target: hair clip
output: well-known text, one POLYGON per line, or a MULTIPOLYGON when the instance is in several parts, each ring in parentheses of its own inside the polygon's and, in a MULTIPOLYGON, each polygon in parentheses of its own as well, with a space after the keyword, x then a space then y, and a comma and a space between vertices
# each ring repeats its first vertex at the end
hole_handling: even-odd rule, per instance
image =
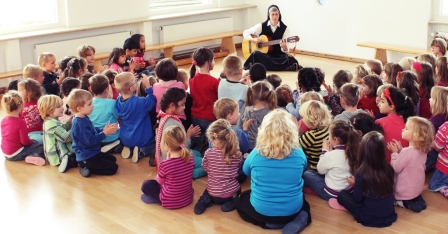
POLYGON ((391 102, 391 104, 395 106, 395 105, 390 96, 390 92, 389 88, 387 88, 383 91, 383 95, 391 102))
POLYGON ((218 138, 217 134, 215 133, 213 133, 213 138, 216 138, 214 139, 218 138))
POLYGON ((397 79, 396 77, 397 81, 400 81, 401 77, 402 71, 399 71, 397 74, 397 79))
POLYGON ((227 125, 226 130, 230 131, 231 127, 229 125, 228 127, 227 125))
POLYGON ((180 148, 184 148, 186 146, 184 144, 180 144, 180 148))
POLYGON ((192 62, 193 65, 197 66, 197 63, 194 59, 192 62))
POLYGON ((418 62, 413 62, 413 68, 417 70, 418 72, 422 72, 422 68, 420 63, 418 62))

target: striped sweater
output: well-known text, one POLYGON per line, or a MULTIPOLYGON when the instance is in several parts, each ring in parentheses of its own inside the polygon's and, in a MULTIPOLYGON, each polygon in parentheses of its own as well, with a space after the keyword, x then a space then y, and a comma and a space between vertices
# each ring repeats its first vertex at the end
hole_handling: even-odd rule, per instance
POLYGON ((159 165, 159 169, 158 173, 156 177, 156 181, 161 185, 161 191, 159 196, 162 206, 163 207, 169 209, 176 209, 184 207, 189 205, 193 200, 194 190, 192 186, 192 182, 194 166, 194 161, 191 155, 189 162, 185 162, 182 158, 170 158, 161 162, 159 165))
POLYGON ((319 158, 322 153, 322 148, 323 140, 327 138, 328 138, 328 126, 323 129, 318 129, 310 130, 302 135, 299 140, 307 159, 310 168, 316 171, 317 169, 317 163, 319 162, 319 158))
POLYGON ((207 188, 210 195, 214 197, 227 198, 233 196, 236 192, 240 190, 240 186, 237 180, 238 175, 238 171, 240 167, 242 161, 242 157, 236 158, 231 158, 231 163, 227 164, 223 154, 222 154, 220 149, 216 148, 209 148, 205 153, 202 163, 202 167, 204 171, 208 173, 207 188))
POLYGON ((439 127, 439 129, 435 137, 434 142, 434 146, 438 152, 440 150, 436 164, 436 169, 445 174, 448 174, 448 146, 447 148, 448 141, 447 137, 448 131, 448 121, 447 121, 439 127))

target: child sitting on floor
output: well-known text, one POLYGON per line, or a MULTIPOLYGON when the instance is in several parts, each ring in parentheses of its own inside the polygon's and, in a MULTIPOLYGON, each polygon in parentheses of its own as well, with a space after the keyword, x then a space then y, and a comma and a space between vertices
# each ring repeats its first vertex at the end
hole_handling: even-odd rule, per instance
POLYGON ((343 107, 344 111, 340 114, 334 117, 334 120, 346 120, 348 121, 352 116, 357 114, 359 113, 363 113, 364 111, 360 109, 356 109, 359 101, 359 86, 356 85, 351 83, 345 83, 341 88, 341 95, 340 99, 342 108, 343 107))
POLYGON ((249 86, 239 82, 242 78, 243 64, 241 59, 237 56, 230 55, 224 58, 222 63, 224 68, 224 73, 227 79, 220 81, 218 88, 218 98, 226 98, 224 97, 231 98, 238 102, 239 108, 239 113, 242 114, 244 110, 244 105, 246 98, 246 94, 249 86))
POLYGON ((42 129, 43 122, 39 114, 39 109, 38 111, 37 103, 39 99, 42 95, 42 91, 41 87, 38 82, 30 78, 22 80, 18 83, 18 91, 24 102, 23 109, 21 113, 20 112, 20 117, 25 120, 27 127, 28 131, 28 135, 32 140, 36 140, 40 144, 42 144, 42 137, 43 137, 42 133, 43 127, 42 129))

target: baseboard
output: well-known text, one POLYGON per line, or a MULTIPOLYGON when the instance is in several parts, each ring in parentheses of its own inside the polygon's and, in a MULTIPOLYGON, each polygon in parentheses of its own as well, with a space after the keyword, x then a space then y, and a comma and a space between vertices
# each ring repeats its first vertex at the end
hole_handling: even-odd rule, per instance
POLYGON ((307 51, 301 50, 296 49, 295 51, 292 49, 289 51, 294 54, 300 54, 312 56, 325 58, 339 60, 358 63, 364 64, 367 60, 368 59, 355 58, 346 56, 334 55, 324 53, 314 52, 307 51))

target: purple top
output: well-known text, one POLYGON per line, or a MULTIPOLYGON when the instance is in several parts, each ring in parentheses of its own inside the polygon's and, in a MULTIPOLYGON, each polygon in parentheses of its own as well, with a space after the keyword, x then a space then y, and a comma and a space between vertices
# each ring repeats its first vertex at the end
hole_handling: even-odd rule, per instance
POLYGON ((431 122, 434 127, 434 133, 438 133, 437 132, 440 126, 448 120, 447 116, 442 114, 437 114, 439 115, 434 115, 428 120, 431 122))

